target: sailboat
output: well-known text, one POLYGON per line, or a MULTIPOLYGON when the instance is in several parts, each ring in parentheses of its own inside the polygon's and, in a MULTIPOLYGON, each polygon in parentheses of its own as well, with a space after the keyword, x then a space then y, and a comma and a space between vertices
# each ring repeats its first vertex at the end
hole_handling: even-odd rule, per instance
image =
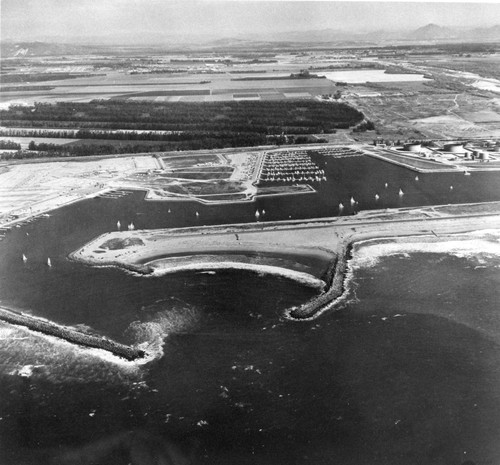
POLYGON ((351 196, 350 202, 352 206, 355 205, 356 202, 354 198, 352 197, 351 196))
POLYGON ((418 174, 415 178, 415 181, 419 181, 419 177, 418 174))
POLYGON ((375 194, 375 200, 378 201, 380 197, 379 196, 378 194, 375 194))
POLYGON ((404 194, 404 193, 400 187, 398 195, 401 196, 405 195, 404 194))
POLYGON ((260 214, 258 210, 256 210, 255 214, 255 218, 258 220, 260 218, 260 214))
POLYGON ((118 222, 116 224, 118 229, 122 228, 121 227, 121 225, 120 221, 116 221, 118 222))
POLYGON ((263 208, 262 213, 263 216, 264 214, 265 216, 266 212, 263 208))
POLYGON ((48 258, 47 259, 47 266, 52 267, 52 265, 50 257, 48 258))
POLYGON ((22 254, 22 258, 24 263, 28 262, 27 261, 27 256, 26 258, 25 254, 22 254))
POLYGON ((128 226, 128 230, 134 230, 135 228, 134 224, 133 223, 132 221, 128 226))
POLYGON ((388 182, 387 184, 386 182, 384 187, 387 189, 388 187, 388 182))
POLYGON ((341 212, 344 208, 344 205, 341 203, 339 203, 339 209, 341 212))
POLYGON ((169 213, 171 213, 171 209, 169 207, 168 212, 169 213))
POLYGON ((197 218, 199 217, 199 213, 197 210, 195 214, 197 218))
POLYGON ((453 186, 451 184, 450 189, 451 190, 453 190, 453 186))

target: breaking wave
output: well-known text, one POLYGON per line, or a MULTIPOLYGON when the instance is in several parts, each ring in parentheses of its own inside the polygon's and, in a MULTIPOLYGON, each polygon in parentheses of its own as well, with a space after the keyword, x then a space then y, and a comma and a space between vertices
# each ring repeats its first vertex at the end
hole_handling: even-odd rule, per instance
POLYGON ((200 316, 198 310, 194 307, 186 305, 182 305, 157 310, 149 317, 148 321, 135 321, 130 324, 126 332, 131 335, 137 346, 145 351, 148 355, 137 364, 147 363, 154 359, 160 358, 164 355, 163 346, 166 338, 169 334, 178 333, 193 327, 198 321, 200 316))
POLYGON ((12 376, 37 377, 50 380, 54 384, 71 382, 88 381, 103 381, 121 383, 138 381, 142 376, 137 364, 116 356, 105 350, 92 348, 82 347, 59 338, 34 331, 24 327, 4 323, 0 323, 0 365, 1 371, 12 376))
POLYGON ((324 281, 311 275, 311 274, 280 267, 268 265, 245 263, 233 261, 202 262, 198 263, 174 264, 170 263, 166 260, 156 260, 146 264, 153 268, 152 276, 160 277, 169 274, 187 271, 194 271, 201 272, 234 269, 254 272, 260 275, 272 275, 286 278, 297 282, 305 286, 318 289, 322 289, 326 286, 324 281))
POLYGON ((382 258, 399 255, 406 258, 412 253, 422 253, 445 254, 470 260, 479 265, 500 265, 500 230, 483 230, 469 233, 441 236, 414 236, 402 238, 372 239, 355 243, 353 257, 348 265, 354 268, 369 268, 377 265, 382 258))

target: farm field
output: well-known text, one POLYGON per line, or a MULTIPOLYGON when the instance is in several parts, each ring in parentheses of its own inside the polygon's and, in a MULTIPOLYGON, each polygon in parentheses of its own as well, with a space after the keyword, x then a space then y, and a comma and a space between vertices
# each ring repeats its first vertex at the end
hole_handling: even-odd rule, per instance
MULTIPOLYGON (((26 105, 63 102, 89 103, 97 99, 148 104, 230 103, 251 104, 258 102, 295 102, 319 100, 344 102, 359 110, 375 124, 376 132, 370 131, 353 133, 351 129, 336 128, 336 132, 319 130, 315 135, 330 143, 341 144, 370 141, 375 137, 394 139, 429 138, 496 137, 500 135, 500 101, 496 82, 500 61, 498 52, 476 52, 467 57, 437 49, 430 55, 423 46, 424 55, 419 55, 419 47, 409 46, 398 56, 392 56, 383 49, 327 49, 296 52, 289 50, 238 52, 178 52, 156 53, 149 49, 147 57, 135 54, 130 57, 125 49, 123 56, 83 55, 67 58, 66 64, 57 57, 8 59, 1 62, 11 73, 52 74, 50 80, 4 83, 0 95, 0 108, 7 109, 11 104, 26 105), (59 72, 65 79, 54 79, 59 72)), ((188 144, 167 144, 157 150, 193 149, 198 147, 188 144)), ((203 144, 199 148, 214 148, 221 145, 217 140, 203 144)), ((264 139, 255 139, 244 144, 267 143, 264 139)), ((120 129, 133 129, 123 124, 120 129)))
POLYGON ((384 134, 399 138, 403 135, 407 138, 428 138, 451 139, 459 137, 500 137, 500 105, 495 99, 488 99, 476 93, 458 92, 447 89, 439 89, 422 86, 418 84, 413 88, 413 83, 402 87, 396 94, 393 89, 382 90, 380 86, 375 87, 379 95, 367 97, 359 96, 354 93, 345 98, 350 104, 359 109, 376 124, 377 128, 384 134))

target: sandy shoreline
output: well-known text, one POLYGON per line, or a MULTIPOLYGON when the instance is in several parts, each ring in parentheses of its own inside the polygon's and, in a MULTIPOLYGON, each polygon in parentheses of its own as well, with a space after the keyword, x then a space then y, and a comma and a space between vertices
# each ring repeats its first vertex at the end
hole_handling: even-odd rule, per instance
POLYGON ((321 290, 326 286, 325 282, 310 275, 311 274, 296 271, 276 266, 251 264, 226 260, 215 262, 188 263, 171 265, 167 259, 162 259, 149 262, 148 266, 152 267, 152 276, 162 276, 166 274, 172 274, 180 272, 191 271, 201 272, 208 271, 233 270, 240 270, 251 271, 259 274, 272 275, 286 278, 297 282, 305 286, 316 288, 321 290))

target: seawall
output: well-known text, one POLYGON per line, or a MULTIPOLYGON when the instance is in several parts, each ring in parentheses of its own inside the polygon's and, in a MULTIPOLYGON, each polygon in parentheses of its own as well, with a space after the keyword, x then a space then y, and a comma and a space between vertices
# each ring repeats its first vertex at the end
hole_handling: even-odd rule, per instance
POLYGON ((52 322, 10 310, 0 307, 0 320, 11 324, 20 325, 37 332, 59 338, 71 343, 85 347, 102 349, 130 361, 140 359, 146 356, 145 351, 134 347, 122 344, 101 336, 97 336, 80 332, 72 328, 62 326, 52 322))

